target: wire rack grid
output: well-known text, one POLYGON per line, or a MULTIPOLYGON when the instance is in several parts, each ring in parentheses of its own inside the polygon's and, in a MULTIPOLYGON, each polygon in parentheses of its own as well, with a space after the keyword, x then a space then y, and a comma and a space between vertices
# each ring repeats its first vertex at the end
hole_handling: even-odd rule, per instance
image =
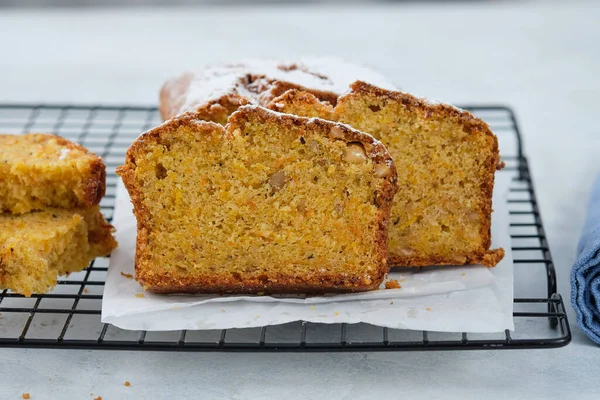
MULTIPOLYGON (((26 298, 6 290, 0 292, 0 347, 108 349, 188 351, 378 351, 554 348, 567 345, 572 338, 563 300, 557 292, 556 275, 536 199, 527 161, 522 152, 521 137, 513 111, 504 106, 462 106, 487 121, 499 138, 501 151, 507 170, 514 173, 509 200, 510 230, 515 268, 514 331, 495 334, 447 333, 390 329, 364 324, 322 324, 303 322, 249 329, 154 332, 122 330, 100 321, 102 295, 108 264, 108 258, 97 258, 84 270, 61 279, 51 293, 26 298)), ((108 220, 112 219, 117 179, 115 168, 122 163, 126 150, 139 133, 160 123, 160 117, 155 107, 113 107, 101 106, 0 104, 0 133, 50 132, 80 143, 103 158, 107 166, 107 193, 101 204, 102 211, 108 220)))

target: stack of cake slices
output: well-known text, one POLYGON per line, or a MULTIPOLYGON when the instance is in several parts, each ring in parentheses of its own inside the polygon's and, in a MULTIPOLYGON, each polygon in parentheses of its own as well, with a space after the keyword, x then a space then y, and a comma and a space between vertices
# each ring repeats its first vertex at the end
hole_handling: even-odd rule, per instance
POLYGON ((30 296, 35 293, 46 293, 56 285, 58 276, 82 270, 97 256, 107 256, 117 245, 112 235, 113 227, 105 221, 100 211, 99 203, 105 193, 105 166, 101 159, 80 146, 52 134, 0 135, 0 288, 30 296))
POLYGON ((384 77, 368 69, 330 59, 313 59, 299 62, 252 61, 189 72, 168 81, 160 93, 160 112, 167 122, 141 135, 129 149, 124 165, 118 169, 133 202, 138 225, 136 256, 136 279, 147 289, 162 293, 312 293, 360 291, 377 289, 392 265, 413 267, 476 264, 494 266, 504 257, 503 249, 491 249, 490 225, 495 171, 501 168, 497 139, 487 124, 470 113, 447 104, 434 103, 397 90, 384 77))

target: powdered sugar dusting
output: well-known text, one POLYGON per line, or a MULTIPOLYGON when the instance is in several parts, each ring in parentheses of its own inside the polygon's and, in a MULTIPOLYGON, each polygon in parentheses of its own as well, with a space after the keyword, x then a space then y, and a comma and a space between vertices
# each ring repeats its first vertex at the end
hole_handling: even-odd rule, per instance
POLYGON ((180 110, 174 110, 178 113, 191 110, 227 95, 238 95, 246 98, 252 102, 261 104, 261 94, 267 92, 273 82, 277 81, 289 83, 313 90, 332 93, 338 95, 348 91, 349 85, 356 80, 361 80, 388 89, 396 89, 394 85, 381 75, 371 69, 330 57, 315 57, 303 59, 297 62, 285 61, 250 59, 237 64, 214 66, 209 66, 191 73, 191 81, 187 89, 182 91, 174 89, 182 77, 178 77, 165 84, 169 95, 170 104, 181 104, 180 110))
POLYGON ((462 113, 466 113, 467 111, 458 107, 455 106, 449 103, 441 101, 434 99, 430 99, 422 97, 418 97, 419 100, 423 102, 429 106, 445 106, 450 107, 462 113))
POLYGON ((64 148, 60 150, 60 153, 59 160, 64 160, 70 152, 70 149, 66 149, 64 148))

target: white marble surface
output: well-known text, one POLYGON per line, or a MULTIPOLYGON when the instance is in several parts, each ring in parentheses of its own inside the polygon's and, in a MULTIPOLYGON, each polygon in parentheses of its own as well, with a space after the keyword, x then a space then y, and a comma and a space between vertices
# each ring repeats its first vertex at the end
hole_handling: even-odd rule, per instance
MULTIPOLYGON (((112 10, 37 12, 1 11, 0 16, 0 102, 67 102, 133 104, 155 104, 158 86, 169 74, 198 64, 254 56, 297 56, 305 54, 332 54, 377 66, 404 88, 424 95, 460 103, 505 103, 515 108, 521 125, 549 240, 558 271, 560 291, 569 303, 568 271, 572 265, 591 182, 600 169, 596 156, 600 143, 600 78, 600 7, 592 2, 518 1, 512 2, 466 2, 456 6, 383 3, 366 7, 323 6, 314 8, 298 6, 161 10, 112 10)), ((236 354, 29 350, 0 349, 0 398, 14 399, 28 391, 33 399, 78 399, 101 395, 103 399, 134 398, 399 398, 429 399, 446 398, 597 398, 600 388, 600 348, 592 345, 575 326, 573 343, 564 349, 539 351, 451 352, 362 354, 236 354), (122 385, 126 379, 133 385, 127 388, 122 385)))

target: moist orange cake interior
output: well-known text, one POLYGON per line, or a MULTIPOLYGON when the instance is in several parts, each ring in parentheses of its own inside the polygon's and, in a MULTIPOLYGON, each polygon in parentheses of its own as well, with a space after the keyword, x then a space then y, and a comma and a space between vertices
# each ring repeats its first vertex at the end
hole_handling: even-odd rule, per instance
POLYGON ((310 292, 367 290, 378 287, 387 271, 385 226, 395 187, 395 170, 389 155, 380 143, 357 131, 330 122, 282 115, 248 105, 232 115, 227 126, 197 120, 197 114, 184 114, 141 136, 129 150, 126 164, 118 169, 131 195, 138 224, 138 244, 136 256, 136 279, 151 290, 159 292, 310 292))
POLYGON ((389 249, 391 262, 395 265, 419 266, 449 264, 469 264, 482 263, 491 267, 503 258, 503 249, 490 250, 491 203, 495 172, 499 164, 499 157, 497 139, 486 123, 467 112, 445 104, 432 104, 406 93, 385 90, 357 81, 349 93, 340 97, 335 107, 321 101, 310 93, 291 90, 271 102, 268 107, 281 112, 322 118, 342 122, 374 136, 387 147, 397 166, 399 190, 395 198, 390 218, 389 249))

